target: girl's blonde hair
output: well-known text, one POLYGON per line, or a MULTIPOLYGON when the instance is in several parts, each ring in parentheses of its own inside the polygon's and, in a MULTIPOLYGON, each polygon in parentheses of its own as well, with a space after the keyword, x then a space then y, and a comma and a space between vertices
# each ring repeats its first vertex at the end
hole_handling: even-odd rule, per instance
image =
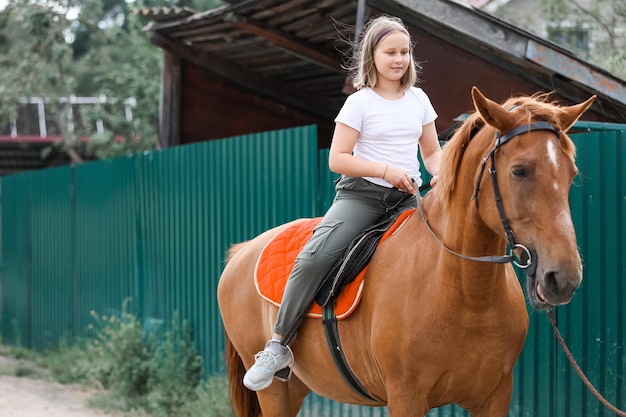
POLYGON ((353 64, 350 69, 353 73, 353 87, 358 90, 367 87, 374 87, 377 83, 377 74, 373 59, 374 51, 378 44, 389 34, 395 32, 399 32, 403 33, 408 37, 410 45, 409 50, 409 67, 401 79, 401 90, 404 92, 419 82, 418 73, 422 68, 420 63, 416 62, 413 55, 413 44, 410 34, 407 29, 399 18, 385 15, 382 15, 369 20, 363 29, 361 38, 359 43, 355 48, 353 58, 353 64))

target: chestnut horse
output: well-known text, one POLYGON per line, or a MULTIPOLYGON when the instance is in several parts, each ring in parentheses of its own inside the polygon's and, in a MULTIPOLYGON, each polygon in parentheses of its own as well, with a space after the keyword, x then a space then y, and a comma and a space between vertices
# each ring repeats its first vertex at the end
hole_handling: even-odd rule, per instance
POLYGON ((506 416, 512 395, 513 368, 523 346, 529 321, 524 294, 511 264, 500 260, 510 258, 527 269, 527 291, 530 302, 535 309, 547 309, 569 302, 582 279, 582 268, 568 202, 569 189, 576 172, 574 145, 566 133, 596 97, 568 108, 549 101, 546 95, 510 98, 502 106, 487 98, 475 87, 472 92, 475 110, 444 148, 442 167, 437 185, 422 200, 422 215, 415 214, 376 250, 365 277, 362 299, 357 309, 338 324, 342 345, 350 369, 373 399, 365 399, 349 386, 334 365, 326 342, 321 319, 306 319, 291 346, 296 360, 289 382, 274 381, 269 388, 252 393, 241 384, 245 370, 254 363, 254 356, 271 337, 278 308, 258 296, 253 276, 259 253, 270 239, 289 225, 279 226, 232 248, 218 287, 218 299, 227 339, 226 351, 233 408, 238 417, 295 417, 310 390, 334 401, 371 406, 387 406, 390 417, 424 416, 429 409, 455 403, 475 416, 506 416))

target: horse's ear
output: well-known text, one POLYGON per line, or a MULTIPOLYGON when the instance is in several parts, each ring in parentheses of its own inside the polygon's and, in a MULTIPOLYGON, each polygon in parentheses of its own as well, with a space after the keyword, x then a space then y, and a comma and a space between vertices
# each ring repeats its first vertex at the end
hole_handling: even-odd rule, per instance
POLYGON ((567 132, 570 128, 580 117, 592 104, 598 96, 594 95, 582 103, 562 108, 563 111, 561 116, 559 117, 561 124, 560 128, 563 132, 567 132))
POLYGON ((475 85, 472 89, 472 97, 476 110, 487 124, 492 126, 502 133, 502 132, 506 132, 513 128, 515 121, 513 117, 510 113, 495 102, 485 97, 475 85))

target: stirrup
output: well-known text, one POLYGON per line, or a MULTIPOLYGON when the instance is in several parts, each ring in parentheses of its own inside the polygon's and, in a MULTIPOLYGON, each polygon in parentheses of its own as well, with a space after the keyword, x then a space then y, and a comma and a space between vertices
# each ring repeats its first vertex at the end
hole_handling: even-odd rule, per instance
POLYGON ((282 369, 278 371, 274 374, 274 378, 275 378, 281 381, 286 382, 290 380, 292 373, 292 367, 288 366, 288 367, 282 369))
POLYGON ((293 366, 295 362, 294 356, 290 346, 286 345, 284 346, 288 349, 288 353, 291 357, 291 366, 288 366, 282 369, 277 371, 274 375, 274 379, 275 378, 283 382, 286 382, 290 380, 292 374, 293 366))

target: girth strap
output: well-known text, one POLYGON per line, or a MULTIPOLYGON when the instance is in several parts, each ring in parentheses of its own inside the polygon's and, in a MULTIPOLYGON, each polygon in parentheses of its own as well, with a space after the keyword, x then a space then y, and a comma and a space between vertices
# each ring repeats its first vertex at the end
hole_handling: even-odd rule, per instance
POLYGON ((367 399, 380 403, 381 401, 371 396, 351 370, 348 364, 341 345, 338 331, 337 320, 334 311, 334 298, 323 309, 323 324, 329 349, 335 363, 339 372, 349 386, 353 388, 358 394, 367 399))

